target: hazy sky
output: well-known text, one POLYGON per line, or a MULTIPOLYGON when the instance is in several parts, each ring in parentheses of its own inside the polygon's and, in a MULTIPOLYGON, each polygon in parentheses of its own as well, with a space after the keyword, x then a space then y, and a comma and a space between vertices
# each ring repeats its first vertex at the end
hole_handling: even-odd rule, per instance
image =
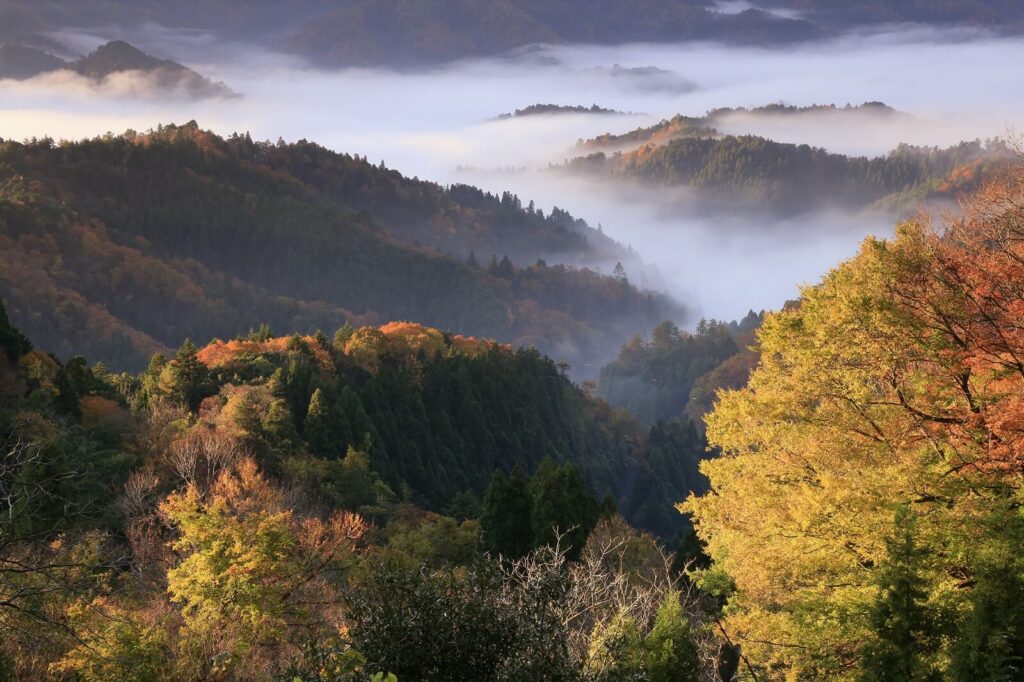
POLYGON ((807 142, 847 153, 881 154, 899 142, 946 145, 965 139, 1001 135, 1024 120, 1024 71, 1009 66, 1024 63, 1024 43, 959 32, 899 31, 786 50, 735 48, 704 44, 525 49, 515 57, 465 62, 416 74, 354 69, 330 74, 307 69, 295 60, 197 33, 175 33, 152 28, 132 36, 80 32, 61 36, 86 50, 107 38, 123 37, 159 55, 185 62, 244 95, 240 99, 199 101, 146 94, 145 85, 123 76, 98 88, 80 79, 52 76, 29 83, 0 82, 0 137, 18 139, 33 136, 73 138, 192 119, 220 133, 249 131, 256 139, 314 140, 334 149, 364 155, 410 175, 444 182, 469 181, 494 191, 510 189, 547 210, 557 204, 634 247, 661 272, 665 285, 704 315, 727 318, 739 317, 749 308, 774 308, 796 294, 796 284, 815 281, 828 267, 852 253, 865 233, 886 234, 891 228, 890 219, 824 214, 806 217, 797 224, 728 220, 694 214, 678 196, 666 201, 666 192, 614 193, 587 181, 562 179, 544 168, 567 158, 574 141, 605 132, 622 132, 679 113, 698 115, 718 106, 758 106, 779 101, 800 105, 880 100, 914 117, 864 123, 853 119, 813 118, 754 122, 739 116, 724 126, 730 132, 759 132, 779 140, 807 142), (535 103, 594 104, 638 114, 628 116, 562 116, 493 121, 494 116, 535 103))

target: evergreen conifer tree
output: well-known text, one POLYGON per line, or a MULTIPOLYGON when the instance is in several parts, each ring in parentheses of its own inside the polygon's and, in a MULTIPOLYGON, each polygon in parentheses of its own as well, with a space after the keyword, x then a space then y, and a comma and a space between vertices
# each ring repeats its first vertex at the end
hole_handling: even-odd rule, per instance
POLYGON ((938 673, 932 665, 931 656, 937 648, 937 624, 927 602, 927 584, 922 572, 924 553, 917 545, 915 535, 915 520, 909 508, 902 504, 895 512, 895 535, 886 541, 887 558, 880 567, 877 579, 879 594, 870 617, 874 637, 863 647, 861 659, 862 679, 871 682, 913 681, 938 679, 938 673))
POLYGON ((518 465, 507 478, 502 472, 496 472, 486 493, 480 518, 481 533, 484 545, 491 553, 511 559, 518 558, 526 554, 532 548, 533 534, 531 519, 533 503, 528 483, 518 465))

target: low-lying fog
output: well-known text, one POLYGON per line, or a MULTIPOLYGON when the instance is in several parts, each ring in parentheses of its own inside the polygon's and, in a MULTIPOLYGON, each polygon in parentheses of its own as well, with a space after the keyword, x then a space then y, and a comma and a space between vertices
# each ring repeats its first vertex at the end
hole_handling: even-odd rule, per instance
POLYGON ((806 142, 844 153, 882 154, 900 142, 946 146, 962 140, 1002 135, 1024 118, 1024 71, 1004 67, 1024 62, 1024 41, 994 39, 976 34, 907 30, 785 50, 731 48, 709 44, 536 48, 509 57, 461 63, 413 75, 362 69, 328 73, 307 69, 293 59, 194 33, 177 33, 151 28, 133 35, 85 31, 61 36, 87 50, 108 38, 123 38, 157 55, 179 60, 244 95, 238 99, 191 101, 178 95, 140 94, 146 82, 132 84, 122 76, 98 86, 78 78, 50 76, 30 83, 0 82, 0 137, 18 139, 34 136, 73 138, 192 119, 221 134, 247 130, 257 139, 313 140, 337 150, 364 155, 410 175, 442 182, 469 182, 493 191, 512 190, 546 210, 557 204, 634 248, 661 272, 661 282, 702 315, 736 319, 749 309, 774 308, 795 295, 797 284, 815 281, 830 266, 852 253, 865 233, 886 234, 892 220, 824 213, 802 218, 798 223, 701 215, 661 192, 614 192, 592 180, 561 178, 545 168, 568 158, 574 141, 606 132, 623 132, 680 113, 697 116, 715 107, 754 107, 781 101, 793 105, 858 103, 877 99, 911 116, 730 117, 721 127, 724 131, 761 133, 778 140, 806 142), (536 103, 597 105, 635 114, 535 116, 495 121, 494 116, 536 103))

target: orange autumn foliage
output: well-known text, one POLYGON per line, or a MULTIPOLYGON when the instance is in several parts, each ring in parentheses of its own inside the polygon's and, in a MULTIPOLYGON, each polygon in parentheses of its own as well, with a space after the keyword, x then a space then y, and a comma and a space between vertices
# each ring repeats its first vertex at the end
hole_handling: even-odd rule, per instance
POLYGON ((115 436, 119 436, 132 427, 133 421, 129 411, 114 401, 104 397, 95 395, 81 397, 80 406, 82 417, 82 424, 88 428, 96 430, 115 436))
MULTIPOLYGON (((257 341, 237 339, 225 342, 217 339, 199 351, 198 359, 211 369, 224 367, 243 361, 247 358, 266 353, 281 355, 287 354, 287 347, 290 337, 278 337, 263 341, 257 341)), ((333 367, 333 361, 329 353, 319 345, 314 337, 306 336, 301 339, 308 347, 322 368, 326 371, 331 371, 333 367)))
POLYGON ((987 470, 1024 471, 1024 171, 1018 168, 991 182, 965 204, 964 216, 949 220, 942 234, 932 232, 927 235, 927 258, 920 274, 901 283, 903 291, 894 292, 908 311, 923 321, 923 328, 940 334, 944 344, 939 353, 961 394, 942 411, 920 415, 923 425, 950 431, 966 448, 975 449, 980 443, 984 455, 964 461, 962 465, 987 470))
MULTIPOLYGON (((450 349, 465 355, 477 355, 493 348, 512 350, 510 345, 463 335, 449 336, 439 330, 415 322, 395 321, 379 326, 362 326, 355 331, 345 344, 344 355, 356 364, 371 372, 376 372, 383 356, 412 359, 421 351, 429 355, 446 352, 450 349)), ((198 359, 210 369, 228 368, 262 354, 286 355, 290 337, 278 337, 262 341, 239 339, 228 341, 215 340, 198 352, 198 359)), ((325 373, 334 371, 334 361, 329 350, 322 348, 313 336, 306 336, 301 338, 325 373)))

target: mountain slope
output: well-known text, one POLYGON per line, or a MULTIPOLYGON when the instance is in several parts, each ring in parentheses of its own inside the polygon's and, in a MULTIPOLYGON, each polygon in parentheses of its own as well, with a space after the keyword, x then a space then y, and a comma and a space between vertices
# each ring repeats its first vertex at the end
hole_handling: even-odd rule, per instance
POLYGON ((49 0, 0 0, 0 39, 20 41, 65 29, 86 26, 117 26, 129 29, 147 24, 212 31, 232 39, 282 47, 326 66, 365 66, 420 67, 462 58, 486 56, 539 43, 584 43, 672 42, 710 40, 767 46, 819 39, 869 27, 908 22, 937 27, 966 26, 1012 35, 1024 32, 1024 8, 1011 0, 969 0, 965 2, 930 2, 926 0, 858 0, 844 4, 825 0, 755 0, 740 11, 710 0, 426 0, 415 2, 395 0, 254 0, 244 3, 221 0, 168 2, 164 0, 82 0, 72 3, 49 0))
POLYGON ((366 159, 336 154, 318 145, 304 141, 283 147, 265 145, 258 147, 239 139, 234 145, 249 155, 281 169, 317 192, 326 200, 348 210, 367 212, 392 235, 405 242, 414 242, 463 259, 474 253, 481 258, 508 256, 514 263, 528 265, 542 259, 583 266, 607 266, 636 259, 635 254, 582 221, 557 208, 546 215, 529 205, 524 207, 518 197, 507 192, 498 197, 462 183, 443 188, 435 183, 403 177, 398 171, 368 164, 366 159))
POLYGON ((58 57, 39 49, 7 43, 0 46, 0 79, 11 79, 20 80, 30 78, 45 72, 56 70, 64 67, 66 63, 58 57))
POLYGON ((623 346, 615 360, 601 369, 596 394, 614 407, 628 410, 641 424, 650 425, 660 420, 699 418, 701 409, 686 409, 696 389, 702 402, 713 398, 713 387, 709 390, 701 383, 707 375, 735 357, 743 354, 752 343, 752 333, 761 320, 752 310, 742 321, 730 323, 702 321, 693 334, 680 330, 670 322, 663 322, 653 329, 650 340, 637 336, 623 346))
POLYGON ((700 1, 667 3, 656 0, 600 0, 584 3, 562 0, 490 0, 481 3, 468 0, 427 0, 411 3, 394 0, 356 0, 306 23, 287 43, 291 49, 327 66, 416 66, 470 57, 491 55, 532 44, 583 42, 594 43, 661 42, 716 39, 742 43, 775 44, 820 38, 822 32, 809 22, 777 16, 764 11, 750 10, 733 15, 717 12, 700 1))
POLYGON ((425 194, 453 212, 458 205, 437 187, 405 180, 400 174, 306 144, 276 146, 254 143, 242 137, 223 140, 192 125, 55 146, 49 141, 0 144, 0 291, 9 300, 12 318, 47 347, 63 353, 88 349, 98 358, 121 367, 141 367, 151 351, 179 344, 183 338, 232 338, 261 323, 307 331, 378 319, 408 319, 449 330, 539 347, 583 372, 592 371, 607 353, 637 328, 684 314, 673 301, 585 269, 540 264, 517 270, 506 258, 486 270, 395 239, 365 210, 345 207, 346 200, 389 203, 397 210, 412 211, 425 194))
POLYGON ((159 59, 148 54, 123 41, 111 41, 101 46, 91 53, 69 64, 68 69, 93 80, 100 81, 116 73, 131 72, 141 72, 152 80, 153 85, 162 89, 182 89, 194 97, 229 96, 235 94, 222 83, 216 83, 183 65, 168 59, 159 59))
POLYGON ((820 105, 796 106, 779 103, 750 108, 716 108, 698 117, 679 114, 651 126, 638 128, 621 134, 604 134, 577 144, 576 149, 581 152, 603 151, 608 152, 633 150, 639 147, 650 145, 659 146, 676 139, 687 137, 722 137, 721 128, 738 119, 750 122, 763 122, 775 119, 788 119, 796 123, 806 120, 822 120, 834 125, 861 120, 868 123, 880 116, 910 118, 908 114, 896 110, 882 102, 872 101, 853 106, 820 105))

